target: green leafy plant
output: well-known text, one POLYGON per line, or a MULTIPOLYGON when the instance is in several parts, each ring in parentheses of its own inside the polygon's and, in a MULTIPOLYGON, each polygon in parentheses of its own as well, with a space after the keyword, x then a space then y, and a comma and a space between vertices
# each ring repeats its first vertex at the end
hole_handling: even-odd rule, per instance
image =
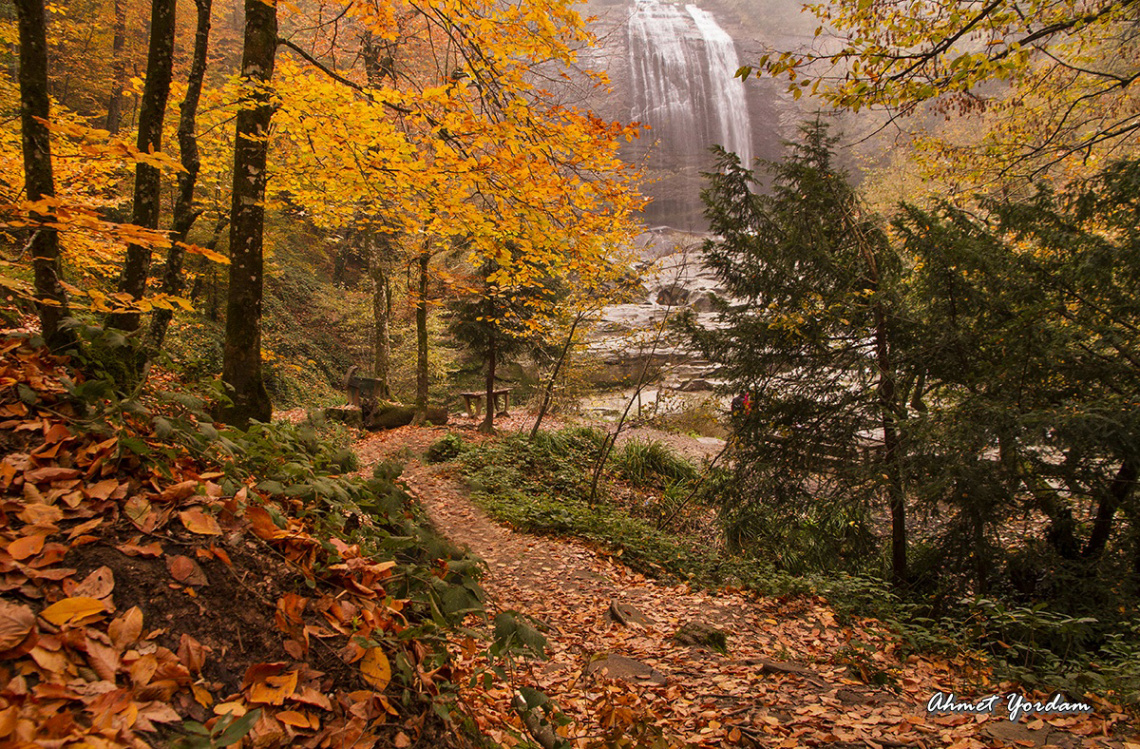
POLYGON ((261 709, 254 709, 237 719, 231 714, 220 716, 210 728, 195 721, 185 721, 181 727, 185 735, 176 740, 173 745, 177 749, 223 749, 239 743, 249 733, 261 714, 261 709))

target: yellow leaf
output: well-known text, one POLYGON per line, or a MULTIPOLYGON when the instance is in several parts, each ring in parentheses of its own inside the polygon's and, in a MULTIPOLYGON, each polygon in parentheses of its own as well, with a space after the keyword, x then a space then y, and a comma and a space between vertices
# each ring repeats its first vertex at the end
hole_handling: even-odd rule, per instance
POLYGON ((192 684, 192 690, 195 700, 204 707, 209 708, 213 703, 213 697, 205 688, 197 684, 192 684))
POLYGON ((298 671, 294 670, 277 676, 268 676, 262 681, 256 682, 251 686, 250 697, 251 701, 277 705, 283 704, 285 698, 293 694, 298 680, 298 671))
POLYGON ((361 672, 366 681, 379 691, 384 690, 390 681, 391 675, 390 663, 381 648, 371 648, 365 654, 361 662, 361 672))
POLYGON ((93 615, 105 612, 107 608, 104 602, 94 598, 81 596, 61 600, 43 610, 40 615, 50 623, 61 626, 67 623, 81 620, 93 615))
POLYGON ((276 719, 288 725, 305 729, 309 729, 311 725, 309 716, 303 712, 295 711, 283 711, 273 715, 276 719))

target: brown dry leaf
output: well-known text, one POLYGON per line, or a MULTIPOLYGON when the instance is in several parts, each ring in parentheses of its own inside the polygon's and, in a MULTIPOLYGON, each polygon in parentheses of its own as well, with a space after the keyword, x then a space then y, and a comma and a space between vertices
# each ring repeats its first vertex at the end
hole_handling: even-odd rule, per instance
POLYGON ((222 531, 217 521, 213 516, 206 513, 199 507, 195 507, 185 511, 179 512, 179 517, 182 523, 190 532, 201 535, 222 535, 222 531))
POLYGON ((157 541, 144 545, 140 545, 136 543, 128 543, 117 545, 116 549, 127 556, 158 557, 163 555, 163 551, 161 545, 157 541))
POLYGON ((52 466, 25 471, 23 475, 26 482, 34 484, 42 483, 46 483, 77 478, 82 475, 82 472, 76 469, 52 466))
POLYGON ((113 620, 108 627, 108 634, 114 646, 120 650, 125 649, 136 642, 142 634, 143 618, 142 612, 138 606, 134 606, 113 620))
POLYGON ((124 512, 136 527, 145 532, 153 531, 157 523, 157 514, 153 510, 150 502, 142 496, 133 496, 124 503, 124 512))
POLYGON ((18 723, 19 713, 19 707, 14 705, 0 711, 0 738, 4 738, 11 735, 16 729, 18 723))
POLYGON ((190 635, 182 633, 178 653, 179 661, 193 674, 200 673, 205 663, 206 656, 210 649, 202 644, 190 635))
POLYGON ((113 648, 91 638, 87 638, 86 644, 87 660, 91 667, 101 679, 114 683, 120 666, 120 660, 118 652, 113 648))
POLYGON ((23 560, 36 554, 42 550, 46 536, 43 534, 35 534, 23 537, 11 542, 7 547, 8 554, 15 560, 23 560))
POLYGON ((108 566, 102 566, 89 574, 82 582, 77 585, 70 595, 81 597, 87 597, 99 599, 104 599, 112 593, 115 583, 113 572, 108 566))
POLYGON ((292 670, 276 676, 268 676, 262 681, 254 683, 250 690, 250 701, 276 705, 281 705, 295 690, 298 679, 298 670, 292 670))
POLYGON ((383 691, 389 683, 391 678, 391 669, 389 661, 381 648, 368 649, 360 663, 361 672, 364 679, 378 691, 383 691))
POLYGON ((158 667, 158 662, 156 657, 150 653, 141 657, 129 666, 128 671, 135 686, 140 688, 148 685, 156 672, 158 667))
POLYGON ((55 505, 50 505, 42 503, 31 503, 25 505, 24 508, 17 516, 27 524, 35 526, 52 526, 63 518, 63 510, 55 505))
POLYGON ((285 531, 277 527, 268 511, 259 507, 248 507, 245 511, 245 517, 249 520, 252 529, 255 535, 264 540, 270 540, 287 535, 285 531))
POLYGON ((29 607, 0 600, 0 651, 10 650, 20 644, 24 640, 35 624, 35 614, 29 607))
POLYGON ((103 613, 108 609, 105 602, 94 598, 81 596, 77 597, 66 598, 53 604, 42 611, 39 615, 49 622, 58 626, 83 620, 91 616, 103 613))
POLYGON ((157 701, 153 701, 139 707, 139 717, 148 719, 149 721, 161 723, 168 723, 181 722, 182 718, 169 704, 157 701))
POLYGON ((119 486, 119 480, 112 478, 87 486, 82 489, 87 497, 93 499, 105 500, 111 497, 111 496, 119 486))
POLYGON ((322 709, 327 711, 332 710, 332 704, 328 697, 310 686, 303 686, 297 694, 291 695, 288 700, 298 702, 322 709))
POLYGON ((405 749, 411 745, 411 740, 405 733, 401 731, 394 737, 394 746, 398 749, 405 749))
POLYGON ((167 567, 174 579, 184 584, 201 587, 209 584, 205 575, 195 560, 183 555, 167 556, 167 567))
POLYGON ((103 517, 97 517, 72 528, 68 535, 68 541, 73 540, 76 538, 101 525, 103 521, 103 517))
POLYGON ((199 483, 197 480, 187 480, 166 488, 159 495, 160 500, 168 502, 176 502, 186 498, 195 494, 199 483))

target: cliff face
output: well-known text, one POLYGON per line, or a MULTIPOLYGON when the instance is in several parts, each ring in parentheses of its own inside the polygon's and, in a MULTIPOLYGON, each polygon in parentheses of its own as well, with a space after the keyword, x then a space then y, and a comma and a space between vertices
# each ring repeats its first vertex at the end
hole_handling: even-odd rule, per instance
POLYGON ((704 182, 701 173, 710 169, 713 162, 709 147, 717 143, 745 160, 779 158, 782 141, 792 136, 802 112, 777 83, 752 79, 746 82, 732 77, 739 66, 759 58, 767 49, 797 46, 811 35, 810 22, 799 17, 798 3, 787 0, 706 0, 698 6, 655 0, 593 0, 584 6, 583 15, 595 17, 590 25, 600 40, 600 46, 583 57, 583 64, 608 73, 612 90, 592 92, 588 105, 607 118, 641 122, 648 126, 642 137, 622 150, 624 160, 644 166, 646 182, 642 189, 653 201, 643 214, 647 227, 664 226, 693 231, 706 229, 699 194, 704 182))

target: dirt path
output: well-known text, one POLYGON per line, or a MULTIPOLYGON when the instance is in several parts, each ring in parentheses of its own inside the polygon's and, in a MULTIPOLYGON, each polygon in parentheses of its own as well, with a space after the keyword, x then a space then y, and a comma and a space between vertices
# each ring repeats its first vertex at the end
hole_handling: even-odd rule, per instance
POLYGON ((912 656, 900 660, 898 644, 871 633, 867 622, 839 624, 824 600, 814 597, 779 602, 726 591, 713 595, 681 585, 661 585, 629 570, 614 557, 574 541, 515 532, 490 519, 469 501, 453 465, 427 466, 416 458, 446 429, 408 427, 370 436, 356 446, 365 465, 393 456, 408 460, 402 479, 419 500, 439 531, 485 560, 489 571, 483 582, 491 611, 516 610, 548 625, 549 661, 525 663, 515 675, 516 684, 467 694, 482 728, 493 738, 510 744, 521 725, 508 706, 516 687, 525 683, 544 691, 574 720, 569 735, 599 737, 604 728, 646 726, 675 742, 704 745, 874 747, 878 746, 955 747, 1005 746, 1021 740, 1023 746, 1123 746, 1103 738, 1116 720, 1111 717, 1050 717, 1045 721, 1010 723, 1002 701, 993 716, 927 716, 924 706, 934 693, 952 691, 964 700, 1004 691, 974 673, 975 687, 965 683, 971 674, 968 662, 912 656), (728 654, 680 644, 671 635, 690 621, 702 623, 728 631, 728 654), (606 615, 612 601, 637 608, 647 625, 620 626, 606 615), (611 660, 610 680, 583 675, 590 661, 609 654, 626 656, 641 666, 611 660), (875 679, 885 680, 892 689, 868 686, 875 679))

